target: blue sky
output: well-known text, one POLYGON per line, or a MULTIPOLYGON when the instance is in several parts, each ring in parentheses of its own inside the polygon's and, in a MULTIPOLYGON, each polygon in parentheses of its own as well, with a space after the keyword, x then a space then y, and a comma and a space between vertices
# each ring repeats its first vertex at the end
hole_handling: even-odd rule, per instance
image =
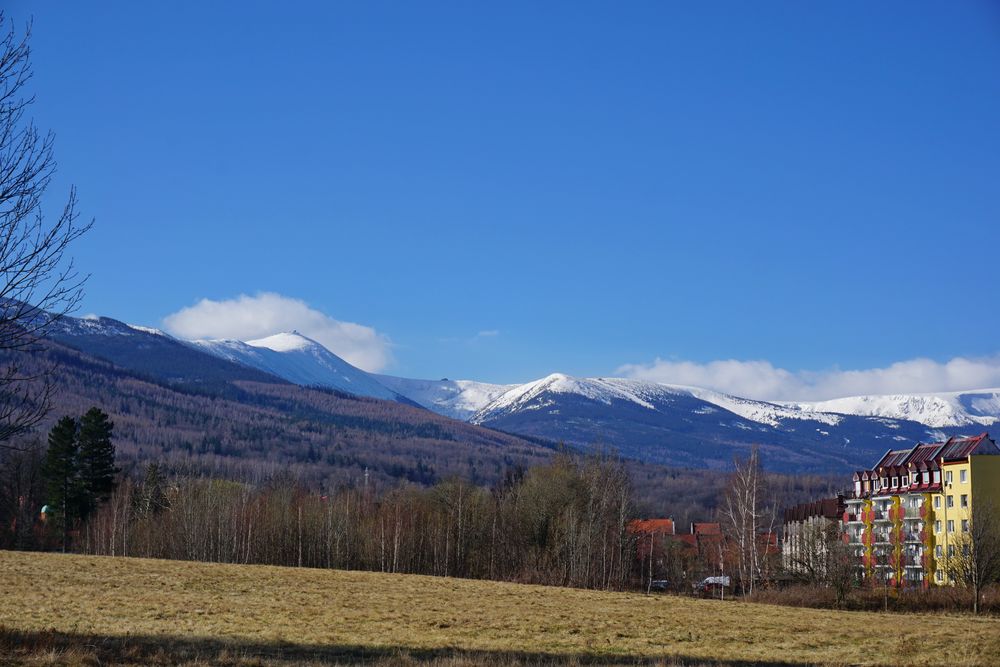
POLYGON ((377 365, 400 375, 523 381, 557 370, 575 375, 611 375, 627 363, 655 374, 656 362, 760 361, 793 373, 882 368, 905 360, 995 359, 1000 351, 996 259, 1000 230, 1000 12, 992 2, 522 3, 221 3, 32 3, 15 0, 8 13, 19 22, 34 15, 35 120, 56 132, 60 194, 72 182, 97 226, 76 248, 77 263, 92 274, 83 310, 151 326, 205 298, 217 303, 267 292, 300 301, 333 320, 361 324, 388 353, 377 365))

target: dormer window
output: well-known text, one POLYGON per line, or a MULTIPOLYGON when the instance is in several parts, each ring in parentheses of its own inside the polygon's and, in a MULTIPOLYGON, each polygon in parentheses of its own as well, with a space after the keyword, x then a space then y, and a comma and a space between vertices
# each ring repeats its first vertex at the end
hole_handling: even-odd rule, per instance
POLYGON ((892 488, 897 488, 899 484, 899 477, 897 476, 893 476, 892 479, 892 488))
POLYGON ((937 470, 933 471, 933 482, 936 484, 940 483, 940 470, 937 470))
POLYGON ((889 481, 888 477, 882 477, 881 480, 881 487, 884 489, 889 487, 889 481))
POLYGON ((909 484, 909 474, 905 474, 901 476, 901 485, 905 487, 909 484))

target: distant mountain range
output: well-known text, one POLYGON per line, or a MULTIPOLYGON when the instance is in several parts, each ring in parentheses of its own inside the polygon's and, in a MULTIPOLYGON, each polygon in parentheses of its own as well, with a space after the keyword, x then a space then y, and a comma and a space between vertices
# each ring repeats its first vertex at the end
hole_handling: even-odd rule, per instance
POLYGON ((558 373, 520 385, 503 385, 464 380, 418 380, 366 373, 343 360, 320 344, 294 331, 256 340, 180 341, 154 329, 130 326, 108 318, 90 319, 64 318, 54 334, 59 341, 126 368, 178 383, 209 383, 221 376, 285 382, 420 406, 447 417, 519 435, 588 448, 604 448, 647 462, 698 467, 724 467, 753 444, 760 445, 770 468, 788 471, 844 470, 868 465, 887 449, 905 443, 983 430, 1000 420, 1000 389, 950 393, 852 397, 819 402, 769 402, 742 398, 710 390, 617 378, 575 378, 558 373))

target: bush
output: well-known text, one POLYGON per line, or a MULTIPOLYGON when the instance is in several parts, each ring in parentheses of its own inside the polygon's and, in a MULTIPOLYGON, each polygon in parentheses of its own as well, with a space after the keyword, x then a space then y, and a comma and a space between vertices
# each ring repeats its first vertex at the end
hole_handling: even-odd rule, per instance
MULTIPOLYGON (((973 594, 971 590, 960 586, 948 587, 933 587, 929 589, 909 589, 898 591, 890 589, 887 608, 892 612, 917 612, 921 613, 936 612, 967 612, 972 610, 973 594)), ((838 608, 835 592, 832 588, 813 585, 795 585, 782 588, 763 589, 753 596, 756 602, 789 606, 833 609, 838 608)), ((850 592, 841 608, 862 611, 881 611, 886 605, 882 588, 857 588, 850 592)), ((981 601, 981 613, 1000 616, 1000 586, 994 585, 984 589, 981 601)))

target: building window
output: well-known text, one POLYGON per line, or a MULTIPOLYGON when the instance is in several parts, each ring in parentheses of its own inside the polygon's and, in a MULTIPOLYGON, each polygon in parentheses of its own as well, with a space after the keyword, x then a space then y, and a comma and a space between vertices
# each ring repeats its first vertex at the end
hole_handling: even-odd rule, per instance
POLYGON ((935 553, 937 558, 941 558, 943 553, 941 545, 937 545, 935 549, 935 553))
POLYGON ((888 488, 889 484, 889 481, 888 477, 882 477, 881 480, 881 486, 883 489, 888 488))
POLYGON ((966 483, 967 481, 967 470, 963 469, 961 470, 960 471, 960 482, 962 483, 966 483))
POLYGON ((968 507, 968 495, 963 493, 960 497, 960 506, 964 508, 968 507))
POLYGON ((897 476, 893 476, 892 479, 892 487, 895 488, 899 486, 899 477, 897 476))
POLYGON ((935 532, 940 533, 941 531, 941 525, 942 525, 940 520, 936 520, 938 521, 935 521, 935 532))
POLYGON ((939 582, 943 581, 943 576, 941 572, 937 570, 936 574, 936 578, 939 582))
POLYGON ((961 528, 963 533, 967 533, 969 530, 969 523, 968 519, 962 519, 961 522, 961 528))
POLYGON ((939 496, 935 496, 934 499, 934 508, 936 509, 940 509, 941 505, 941 497, 939 496))
POLYGON ((948 554, 949 558, 954 557, 955 553, 955 545, 948 545, 948 554))
POLYGON ((935 484, 939 483, 940 481, 940 472, 939 470, 935 470, 934 472, 933 470, 933 480, 935 484))
POLYGON ((948 470, 950 471, 946 471, 945 476, 945 480, 946 484, 951 484, 952 482, 953 474, 952 476, 952 471, 948 470))
POLYGON ((901 478, 901 483, 904 487, 905 486, 909 484, 909 475, 902 475, 901 478))
POLYGON ((954 524, 954 520, 948 520, 947 523, 947 532, 950 533, 954 533, 955 531, 954 524))
POLYGON ((930 477, 930 473, 926 471, 925 470, 922 474, 922 480, 923 484, 928 484, 929 482, 930 477))
POLYGON ((946 504, 947 508, 951 508, 954 507, 954 499, 953 495, 948 495, 946 499, 946 504))

